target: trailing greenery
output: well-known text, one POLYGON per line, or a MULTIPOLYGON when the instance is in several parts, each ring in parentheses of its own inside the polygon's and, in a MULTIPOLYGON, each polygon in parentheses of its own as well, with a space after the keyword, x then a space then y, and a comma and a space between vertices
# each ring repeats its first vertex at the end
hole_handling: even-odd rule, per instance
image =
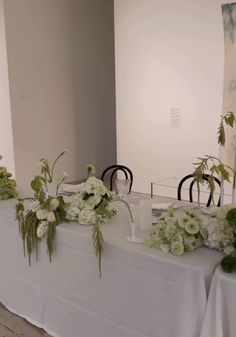
MULTIPOLYGON (((4 167, 0 166, 0 200, 5 200, 10 198, 14 198, 18 196, 18 194, 16 190, 16 181, 12 178, 12 174, 9 172, 8 171, 6 167, 4 167)), ((2 157, 0 154, 0 159, 1 161, 2 157)))
POLYGON ((36 255, 36 260, 38 260, 38 245, 43 236, 46 236, 47 251, 49 256, 50 261, 52 261, 52 256, 54 247, 54 243, 56 231, 56 227, 62 222, 66 221, 66 210, 67 206, 62 196, 58 196, 58 190, 61 183, 65 180, 66 174, 61 179, 57 180, 56 186, 56 191, 55 195, 51 196, 48 189, 51 183, 53 183, 53 175, 56 162, 67 152, 65 150, 57 157, 52 166, 52 168, 50 168, 48 161, 44 159, 40 160, 41 166, 41 174, 36 176, 31 182, 31 187, 34 193, 34 197, 30 198, 18 198, 15 208, 16 212, 16 219, 19 224, 19 231, 23 241, 24 255, 27 255, 31 266, 31 258, 34 251, 36 255))

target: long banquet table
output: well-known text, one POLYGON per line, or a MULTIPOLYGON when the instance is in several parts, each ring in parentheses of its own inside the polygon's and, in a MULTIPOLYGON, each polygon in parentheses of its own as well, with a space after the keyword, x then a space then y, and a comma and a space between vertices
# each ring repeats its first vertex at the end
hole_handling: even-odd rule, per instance
POLYGON ((199 337, 206 305, 210 282, 214 271, 221 258, 221 254, 204 248, 199 249, 191 253, 178 257, 163 253, 159 250, 147 248, 140 244, 134 244, 127 241, 125 237, 131 231, 127 225, 129 221, 128 212, 120 206, 120 213, 110 221, 101 226, 105 241, 105 249, 102 261, 102 278, 99 279, 97 258, 95 257, 91 237, 91 227, 80 226, 74 223, 64 224, 57 227, 55 252, 52 263, 49 262, 44 241, 40 244, 39 261, 33 261, 31 268, 23 255, 22 242, 19 236, 18 225, 14 218, 14 209, 15 200, 0 201, 0 301, 12 311, 24 317, 36 325, 42 327, 52 335, 60 337, 199 337))

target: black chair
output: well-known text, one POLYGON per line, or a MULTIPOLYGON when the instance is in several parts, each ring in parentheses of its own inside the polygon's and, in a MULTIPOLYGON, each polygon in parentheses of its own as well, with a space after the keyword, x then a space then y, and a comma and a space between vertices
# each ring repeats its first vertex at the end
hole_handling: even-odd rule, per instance
POLYGON ((108 167, 103 171, 101 178, 101 179, 104 183, 105 176, 108 176, 109 174, 110 189, 112 192, 113 188, 113 181, 116 176, 115 176, 118 171, 122 171, 124 173, 126 181, 127 180, 129 179, 131 181, 129 190, 129 194, 131 192, 133 181, 133 174, 131 170, 127 167, 123 165, 113 165, 108 167))
MULTIPOLYGON (((177 192, 177 196, 178 200, 182 200, 181 197, 181 193, 183 185, 186 180, 190 179, 192 180, 189 186, 189 201, 192 202, 193 202, 193 187, 196 182, 194 179, 194 175, 192 174, 190 174, 181 179, 181 180, 178 186, 177 192)), ((204 181, 208 182, 211 176, 207 174, 203 174, 202 178, 203 178, 204 181)), ((221 183, 219 179, 213 176, 214 182, 216 182, 219 186, 221 189, 221 183)), ((212 197, 210 192, 210 194, 207 203, 207 207, 209 207, 212 201, 212 197)), ((219 197, 217 205, 217 207, 220 207, 220 197, 219 197)))

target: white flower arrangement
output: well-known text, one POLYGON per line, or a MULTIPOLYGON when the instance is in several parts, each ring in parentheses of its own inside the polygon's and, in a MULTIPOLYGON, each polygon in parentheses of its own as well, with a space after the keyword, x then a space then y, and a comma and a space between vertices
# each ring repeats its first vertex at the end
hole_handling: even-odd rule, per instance
POLYGON ((235 250, 234 245, 234 229, 231 222, 227 219, 227 215, 229 211, 236 208, 236 205, 230 204, 232 205, 226 205, 212 212, 207 220, 203 222, 202 226, 203 228, 202 235, 203 233, 204 241, 205 245, 210 248, 221 251, 226 255, 230 254, 235 250))
POLYGON ((92 225, 99 224, 106 221, 112 218, 116 213, 116 211, 108 208, 110 202, 116 200, 117 198, 115 193, 110 191, 106 188, 101 180, 93 176, 88 178, 86 182, 79 184, 79 191, 75 195, 74 199, 67 210, 67 219, 71 221, 78 221, 82 225, 92 225))
POLYGON ((78 191, 75 195, 73 200, 67 209, 67 213, 66 218, 70 221, 76 221, 85 226, 93 225, 92 235, 95 252, 99 259, 99 273, 101 278, 101 258, 103 250, 104 241, 102 233, 99 226, 101 223, 106 221, 111 218, 116 214, 116 210, 109 208, 109 203, 118 199, 116 193, 109 191, 105 186, 102 181, 94 176, 95 172, 95 168, 92 164, 87 165, 88 173, 88 177, 85 183, 81 183, 78 187, 78 191))
POLYGON ((160 216, 157 223, 154 227, 152 231, 146 236, 144 242, 145 246, 158 248, 165 252, 169 252, 174 255, 178 256, 182 255, 185 251, 189 252, 201 246, 202 246, 203 242, 201 234, 201 229, 202 219, 192 210, 185 210, 184 215, 177 217, 171 212, 169 212, 160 216))

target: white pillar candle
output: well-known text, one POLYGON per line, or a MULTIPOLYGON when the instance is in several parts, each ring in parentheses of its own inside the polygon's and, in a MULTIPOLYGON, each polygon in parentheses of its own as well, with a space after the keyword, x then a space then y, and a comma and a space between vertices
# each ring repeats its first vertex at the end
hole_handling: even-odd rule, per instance
POLYGON ((152 200, 148 199, 141 199, 139 203, 139 222, 140 230, 145 231, 151 230, 152 228, 152 200))

